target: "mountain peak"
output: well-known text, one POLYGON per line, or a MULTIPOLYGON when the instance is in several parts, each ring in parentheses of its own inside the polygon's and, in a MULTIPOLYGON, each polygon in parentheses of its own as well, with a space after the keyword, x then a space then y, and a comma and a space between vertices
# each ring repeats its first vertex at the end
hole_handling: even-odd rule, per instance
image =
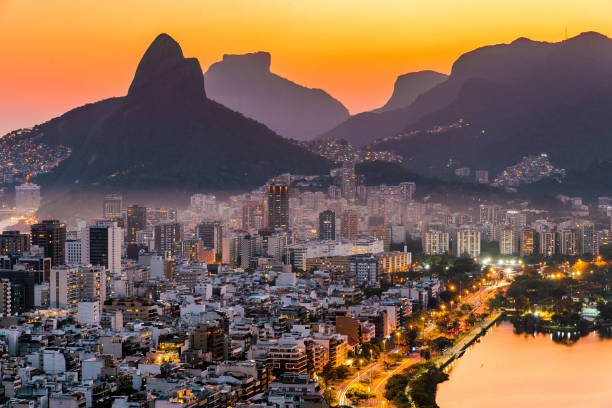
POLYGON ((606 36, 598 32, 592 31, 587 31, 581 33, 575 37, 573 38, 593 38, 606 39, 610 39, 606 36))
POLYGON ((241 55, 228 54, 224 55, 222 61, 215 62, 210 66, 205 75, 206 92, 209 98, 263 124, 283 136, 299 140, 306 140, 334 127, 349 117, 349 113, 341 103, 320 89, 313 89, 297 84, 270 71, 271 55, 267 52, 260 51, 241 55))
POLYGON ((223 62, 227 65, 231 65, 246 70, 256 69, 269 72, 271 63, 271 54, 268 52, 260 51, 258 52, 243 54, 225 54, 223 57, 223 62))
POLYGON ((600 33, 592 31, 586 31, 588 32, 583 32, 573 37, 561 42, 561 44, 568 44, 573 43, 582 45, 585 44, 591 44, 608 43, 610 40, 610 38, 600 33))
POLYGON ((536 42, 526 37, 520 37, 511 42, 511 45, 525 44, 529 44, 534 43, 536 42))
POLYGON ((382 112, 406 107, 416 100, 417 97, 423 93, 428 91, 440 83, 448 79, 446 75, 430 70, 423 71, 413 72, 398 76, 395 83, 392 96, 384 106, 376 110, 376 112, 382 112))
POLYGON ((135 75, 128 92, 128 96, 132 96, 152 87, 165 93, 178 91, 183 94, 187 92, 195 95, 204 95, 204 88, 201 68, 197 59, 184 57, 180 45, 168 34, 163 33, 158 35, 145 52, 137 67, 135 75))

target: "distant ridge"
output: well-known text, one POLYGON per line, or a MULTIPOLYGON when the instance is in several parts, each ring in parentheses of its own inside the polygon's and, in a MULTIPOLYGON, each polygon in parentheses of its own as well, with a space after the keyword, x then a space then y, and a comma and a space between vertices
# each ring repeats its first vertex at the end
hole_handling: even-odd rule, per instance
POLYGON ((415 170, 438 175, 451 160, 459 166, 486 169, 493 173, 520 160, 522 156, 544 152, 549 154, 554 165, 569 170, 586 168, 592 161, 608 161, 612 156, 612 40, 598 33, 588 32, 558 43, 537 42, 521 38, 511 43, 479 48, 460 57, 454 65, 449 80, 417 98, 416 102, 401 112, 408 123, 399 133, 413 135, 379 142, 372 145, 374 149, 391 150, 404 156, 404 163, 415 170), (461 119, 465 126, 449 126, 461 119), (428 129, 443 129, 429 133, 428 129))

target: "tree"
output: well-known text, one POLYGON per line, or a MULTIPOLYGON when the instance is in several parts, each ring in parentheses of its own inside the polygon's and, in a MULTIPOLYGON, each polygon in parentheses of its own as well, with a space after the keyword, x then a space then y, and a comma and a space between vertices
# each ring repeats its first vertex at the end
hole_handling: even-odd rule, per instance
POLYGON ((383 396, 388 400, 392 401, 396 399, 399 394, 403 394, 407 384, 408 384, 408 376, 401 374, 396 374, 390 377, 385 386, 385 390, 383 396))
POLYGON ((530 302, 528 297, 522 294, 517 297, 515 301, 515 305, 516 309, 520 312, 524 312, 528 310, 530 306, 530 302))
POLYGON ((460 308, 462 311, 466 312, 470 312, 472 310, 472 306, 468 303, 463 303, 460 308))
POLYGON ((395 364, 402 360, 402 357, 400 353, 393 352, 395 353, 391 353, 388 355, 388 359, 392 362, 390 363, 395 364))
POLYGON ((476 324, 477 320, 476 315, 475 317, 474 313, 470 313, 470 314, 466 320, 464 321, 470 326, 472 326, 476 324))
POLYGON ((375 395, 370 393, 366 387, 361 384, 357 383, 350 387, 346 394, 347 398, 352 401, 357 403, 361 401, 370 399, 375 397, 375 395))
POLYGON ((448 314, 444 314, 436 319, 436 324, 438 328, 442 331, 447 331, 450 326, 451 322, 450 316, 448 314))
POLYGON ((505 296, 501 293, 496 293, 492 298, 488 299, 487 304, 489 309, 491 310, 496 309, 503 308, 508 306, 508 301, 505 296))
POLYGON ((612 302, 603 302, 603 301, 598 303, 597 308, 599 312, 599 317, 601 320, 608 321, 612 321, 612 302))
POLYGON ((432 344, 435 350, 436 350, 440 352, 452 346, 453 342, 452 340, 444 336, 441 336, 433 340, 432 344))
POLYGON ((326 388, 324 391, 323 397, 330 407, 337 403, 336 392, 331 388, 326 388))
POLYGON ((419 353, 422 359, 423 358, 425 360, 429 360, 431 357, 431 353, 429 349, 421 349, 419 353))

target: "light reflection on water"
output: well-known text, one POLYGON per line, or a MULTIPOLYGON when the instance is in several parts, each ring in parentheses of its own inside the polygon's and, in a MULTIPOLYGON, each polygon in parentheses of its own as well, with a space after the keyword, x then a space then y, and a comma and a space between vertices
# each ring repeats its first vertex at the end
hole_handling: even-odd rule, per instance
POLYGON ((527 408, 612 407, 612 339, 601 338, 597 333, 592 333, 571 344, 553 342, 548 334, 515 335, 512 323, 504 322, 494 328, 453 365, 449 380, 438 387, 437 401, 440 408, 527 408))

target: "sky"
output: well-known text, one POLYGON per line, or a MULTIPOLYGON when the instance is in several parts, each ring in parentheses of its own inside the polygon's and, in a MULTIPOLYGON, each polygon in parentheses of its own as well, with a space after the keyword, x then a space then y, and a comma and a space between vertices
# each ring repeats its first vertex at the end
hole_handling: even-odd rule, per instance
POLYGON ((326 90, 354 113, 379 107, 390 97, 396 76, 426 68, 449 74, 453 62, 463 53, 484 45, 510 42, 519 37, 548 41, 559 41, 586 31, 596 31, 612 37, 612 0, 238 0, 104 0, 0 0, 0 135, 17 128, 28 127, 45 121, 83 104, 126 93, 140 58, 157 33, 166 32, 178 41, 186 57, 197 57, 204 71, 224 54, 269 51, 272 55, 271 71, 302 85, 326 90))

